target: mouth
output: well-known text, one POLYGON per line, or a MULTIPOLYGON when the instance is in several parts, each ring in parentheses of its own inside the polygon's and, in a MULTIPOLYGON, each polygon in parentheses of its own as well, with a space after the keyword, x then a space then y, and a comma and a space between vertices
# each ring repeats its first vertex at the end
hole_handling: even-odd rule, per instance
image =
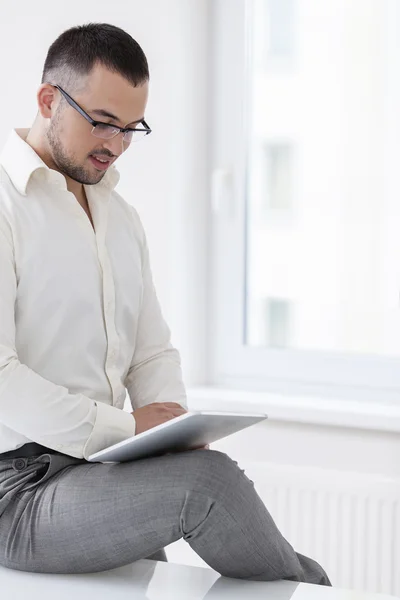
POLYGON ((90 154, 89 158, 91 162, 97 170, 101 170, 102 171, 107 170, 113 161, 113 159, 106 157, 96 157, 90 154))

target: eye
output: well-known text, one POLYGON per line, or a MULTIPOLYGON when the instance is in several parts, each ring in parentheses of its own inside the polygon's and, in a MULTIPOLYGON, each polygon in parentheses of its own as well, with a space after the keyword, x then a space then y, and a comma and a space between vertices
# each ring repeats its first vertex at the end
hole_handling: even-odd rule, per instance
POLYGON ((112 125, 111 125, 100 123, 95 126, 93 130, 93 134, 98 137, 101 137, 105 139, 110 138, 116 135, 119 131, 119 129, 112 125))

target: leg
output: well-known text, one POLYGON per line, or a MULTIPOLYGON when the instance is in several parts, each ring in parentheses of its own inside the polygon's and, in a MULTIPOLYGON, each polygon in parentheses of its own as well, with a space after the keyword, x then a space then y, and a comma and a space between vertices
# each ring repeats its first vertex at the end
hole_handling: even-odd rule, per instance
POLYGON ((160 549, 160 550, 156 552, 150 556, 147 557, 147 559, 152 560, 166 562, 168 562, 166 554, 164 549, 160 549))
POLYGON ((329 580, 321 567, 310 559, 297 555, 278 530, 250 481, 231 459, 219 452, 200 450, 121 464, 79 463, 63 469, 45 481, 38 479, 37 485, 18 493, 18 501, 10 503, 0 519, 0 564, 20 570, 61 573, 75 573, 99 571, 118 567, 149 556, 182 537, 214 569, 225 576, 261 580, 287 579, 329 585, 329 580))
POLYGON ((210 504, 210 509, 206 519, 192 531, 183 536, 207 564, 224 576, 262 581, 269 581, 283 579, 325 585, 331 585, 326 573, 318 563, 311 559, 295 552, 278 530, 271 516, 255 490, 253 484, 235 462, 223 453, 211 451, 205 459, 205 471, 200 479, 199 492, 207 494, 210 504))

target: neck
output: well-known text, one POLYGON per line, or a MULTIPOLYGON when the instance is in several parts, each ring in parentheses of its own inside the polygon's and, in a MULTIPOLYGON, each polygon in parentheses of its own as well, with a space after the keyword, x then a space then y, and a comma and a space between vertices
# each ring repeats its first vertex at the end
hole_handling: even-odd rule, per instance
MULTIPOLYGON (((61 172, 53 161, 42 127, 38 124, 37 120, 35 120, 25 140, 33 149, 48 167, 59 172, 61 172)), ((62 173, 66 179, 67 189, 75 195, 77 199, 83 198, 85 196, 84 192, 84 188, 82 184, 74 180, 62 173)))

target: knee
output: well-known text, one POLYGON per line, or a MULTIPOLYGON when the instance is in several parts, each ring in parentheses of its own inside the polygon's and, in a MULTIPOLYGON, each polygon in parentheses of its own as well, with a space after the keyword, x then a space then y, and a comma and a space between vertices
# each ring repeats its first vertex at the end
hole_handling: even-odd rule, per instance
POLYGON ((219 472, 224 473, 227 469, 238 470, 237 462, 230 458, 227 454, 220 451, 214 450, 195 450, 191 451, 192 456, 194 460, 205 467, 205 468, 210 469, 214 472, 219 472))
POLYGON ((220 494, 226 494, 232 485, 237 485, 238 481, 243 475, 244 472, 238 467, 237 462, 233 460, 226 454, 222 452, 213 450, 196 450, 191 452, 191 456, 192 462, 190 470, 193 478, 193 482, 196 487, 200 487, 203 492, 208 491, 211 495, 220 494))
POLYGON ((197 450, 187 453, 187 462, 185 466, 184 489, 182 490, 185 498, 180 520, 184 539, 189 542, 205 522, 211 523, 215 522, 215 515, 209 522, 210 514, 218 515, 221 507, 228 508, 232 503, 232 499, 237 498, 238 494, 242 496, 242 487, 244 483, 243 475, 236 462, 222 452, 210 450, 197 450))

